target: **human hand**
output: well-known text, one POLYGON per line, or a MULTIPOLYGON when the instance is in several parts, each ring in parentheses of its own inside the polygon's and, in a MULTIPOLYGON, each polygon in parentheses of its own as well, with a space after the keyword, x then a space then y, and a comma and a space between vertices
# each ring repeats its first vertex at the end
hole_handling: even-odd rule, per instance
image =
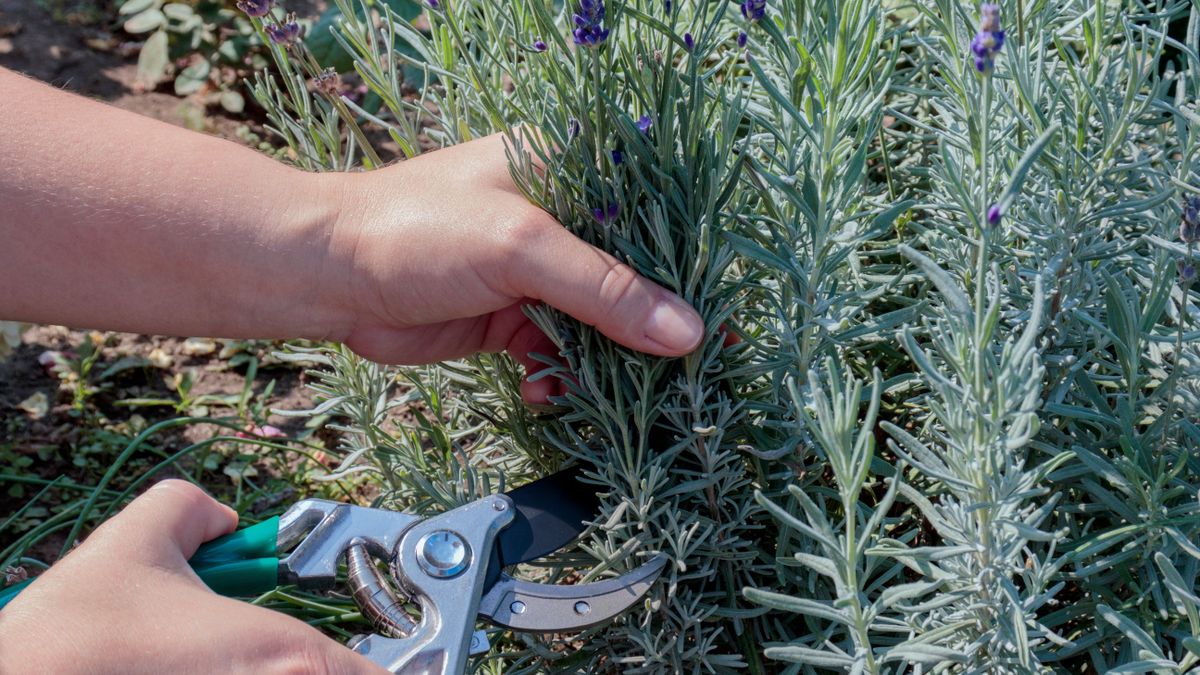
POLYGON ((387 672, 293 617, 213 594, 186 563, 202 543, 234 530, 238 516, 190 483, 170 479, 156 485, 95 531, 82 545, 52 567, 0 612, 0 673, 174 673, 287 673, 382 674, 387 672))
MULTIPOLYGON (((333 269, 343 269, 346 282, 332 302, 349 310, 346 327, 334 333, 355 351, 374 361, 409 364, 431 362, 479 352, 507 351, 532 374, 545 367, 528 354, 555 354, 553 343, 523 314, 521 304, 542 301, 596 327, 605 335, 633 349, 664 356, 678 356, 692 351, 700 342, 704 327, 698 314, 681 299, 568 232, 548 214, 527 201, 512 183, 500 134, 440 150, 373 173, 344 175, 342 215, 330 242, 333 269)), ((524 399, 541 403, 562 389, 549 378, 521 384, 524 399)))
MULTIPOLYGON (((693 308, 603 252, 582 242, 521 195, 510 178, 501 134, 444 149, 381 170, 358 174, 301 172, 237 145, 149 120, 33 82, 0 69, 0 159, 7 170, 0 173, 0 284, 0 314, 9 319, 143 333, 238 338, 340 340, 368 358, 389 363, 424 363, 485 351, 507 350, 532 374, 543 367, 529 353, 555 354, 553 344, 522 314, 522 303, 546 302, 631 348, 668 357, 689 353, 701 342, 704 326, 693 308)), ((539 403, 562 388, 548 378, 521 385, 525 399, 539 403)))

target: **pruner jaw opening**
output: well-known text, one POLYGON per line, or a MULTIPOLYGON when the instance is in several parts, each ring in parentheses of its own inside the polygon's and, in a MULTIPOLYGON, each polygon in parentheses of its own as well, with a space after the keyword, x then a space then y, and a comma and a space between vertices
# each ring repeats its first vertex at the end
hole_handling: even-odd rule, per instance
POLYGON ((611 620, 632 606, 646 595, 665 567, 668 560, 665 555, 659 554, 637 568, 621 576, 587 584, 567 585, 540 584, 518 580, 504 574, 480 601, 479 615, 499 626, 523 632, 572 632, 611 620))

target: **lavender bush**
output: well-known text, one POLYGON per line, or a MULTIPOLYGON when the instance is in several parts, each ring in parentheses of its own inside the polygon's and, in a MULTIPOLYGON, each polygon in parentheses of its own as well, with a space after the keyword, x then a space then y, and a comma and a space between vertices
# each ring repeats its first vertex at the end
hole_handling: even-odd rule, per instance
POLYGON ((333 33, 382 107, 372 114, 339 93, 339 74, 321 70, 276 5, 252 21, 271 43, 280 75, 258 77, 251 89, 302 167, 327 171, 380 166, 363 126, 382 127, 406 156, 500 131, 508 135, 512 176, 526 195, 576 233, 693 303, 709 327, 704 345, 688 358, 664 359, 633 353, 548 307, 529 310, 558 347, 544 376, 561 378, 569 391, 547 412, 519 403, 519 367, 501 355, 408 370, 370 364, 339 347, 290 355, 315 364, 322 406, 342 433, 342 464, 332 477, 361 472, 383 487, 383 504, 437 511, 579 460, 603 498, 603 511, 579 546, 529 573, 553 580, 579 568, 592 577, 625 571, 657 551, 675 561, 648 601, 617 623, 576 636, 497 635, 478 668, 491 671, 732 672, 1189 672, 1200 664, 1200 427, 1200 339, 1194 248, 1200 233, 1199 5, 1182 0, 903 1, 429 0, 420 28, 378 3, 337 0, 344 17, 333 33), (1188 23, 1186 42, 1168 36, 1170 21, 1188 23), (400 408, 422 410, 416 422, 401 422, 400 408), (405 67, 423 72, 423 82, 404 81, 405 67))

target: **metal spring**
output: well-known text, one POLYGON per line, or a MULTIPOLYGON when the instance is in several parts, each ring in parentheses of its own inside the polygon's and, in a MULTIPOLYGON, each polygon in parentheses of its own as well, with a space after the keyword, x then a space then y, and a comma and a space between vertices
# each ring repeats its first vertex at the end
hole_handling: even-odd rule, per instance
POLYGON ((355 543, 347 549, 348 584, 351 589, 353 597, 365 616, 382 632, 394 638, 406 637, 412 634, 417 626, 404 609, 403 602, 393 591, 390 585, 384 579, 376 566, 372 557, 364 545, 355 543))

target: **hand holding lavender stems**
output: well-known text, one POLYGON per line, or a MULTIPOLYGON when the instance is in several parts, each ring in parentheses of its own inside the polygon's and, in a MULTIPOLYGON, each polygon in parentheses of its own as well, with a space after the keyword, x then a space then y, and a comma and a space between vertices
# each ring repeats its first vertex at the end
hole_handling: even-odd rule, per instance
MULTIPOLYGON (((572 234, 520 193, 509 172, 502 134, 416 157, 385 169, 361 173, 310 173, 287 167, 249 149, 142 118, 38 84, 0 69, 0 103, 14 123, 0 128, 0 149, 19 166, 32 166, 58 155, 45 174, 16 174, 1 182, 0 273, 14 292, 0 294, 0 314, 39 323, 63 323, 145 333, 253 338, 298 337, 335 340, 378 362, 427 363, 484 351, 507 351, 532 374, 547 367, 529 353, 554 354, 554 345, 523 311, 531 301, 558 307, 633 349, 673 356, 691 352, 704 336, 704 323, 687 302, 572 234), (107 142, 123 147, 130 161, 114 167, 107 160, 107 142), (320 273, 358 281, 323 287, 313 280, 320 273), (68 156, 50 150, 66 139, 81 150, 68 156), (146 166, 163 167, 152 184, 138 178, 146 166), (120 189, 126 208, 99 207, 120 189), (72 198, 42 202, 41 194, 71 194, 72 198), (96 289, 95 297, 69 291, 86 286, 96 289), (39 284, 15 283, 24 278, 53 279, 39 284), (28 190, 19 180, 36 180, 39 190, 28 190), (202 175, 206 190, 191 189, 202 175), (152 277, 154 284, 129 283, 152 277)), ((520 385, 527 400, 540 404, 560 393, 561 382, 546 377, 520 385)), ((611 194, 598 205, 596 220, 613 224, 623 207, 611 194)))

